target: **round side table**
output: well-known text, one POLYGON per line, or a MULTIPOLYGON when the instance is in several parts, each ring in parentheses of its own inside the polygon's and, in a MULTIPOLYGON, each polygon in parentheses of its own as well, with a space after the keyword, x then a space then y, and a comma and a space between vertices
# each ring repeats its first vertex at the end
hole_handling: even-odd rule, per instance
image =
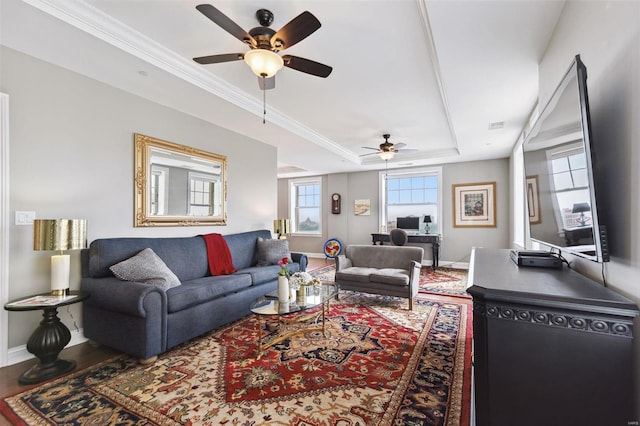
POLYGON ((65 296, 52 296, 48 293, 17 299, 6 304, 4 308, 9 311, 24 311, 43 310, 43 318, 39 326, 31 335, 27 343, 27 350, 38 358, 39 362, 19 376, 19 384, 34 384, 72 371, 76 365, 76 361, 59 359, 58 355, 71 339, 71 333, 64 323, 58 318, 57 309, 60 307, 80 302, 88 298, 89 294, 77 291, 71 291, 65 296))

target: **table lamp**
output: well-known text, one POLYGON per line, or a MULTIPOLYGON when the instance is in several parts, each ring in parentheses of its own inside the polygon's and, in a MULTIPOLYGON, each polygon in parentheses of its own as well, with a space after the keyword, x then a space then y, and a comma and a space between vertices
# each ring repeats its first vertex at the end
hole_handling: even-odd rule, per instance
POLYGON ((59 251, 60 254, 51 256, 51 295, 64 296, 69 288, 70 266, 70 256, 62 252, 66 250, 75 250, 87 248, 86 231, 87 225, 86 220, 78 219, 39 219, 34 221, 34 250, 46 250, 59 251))
POLYGON ((426 225, 426 232, 424 233, 428 234, 429 232, 429 223, 432 223, 432 220, 430 215, 425 215, 423 221, 426 225))
POLYGON ((580 225, 581 226, 585 226, 587 221, 590 219, 584 215, 585 212, 589 212, 591 211, 590 207, 588 203, 574 203, 572 209, 572 213, 580 213, 580 215, 576 220, 580 225))
POLYGON ((290 231, 290 220, 288 219, 277 219, 273 221, 273 225, 274 233, 278 235, 278 239, 286 239, 286 233, 287 235, 290 231))

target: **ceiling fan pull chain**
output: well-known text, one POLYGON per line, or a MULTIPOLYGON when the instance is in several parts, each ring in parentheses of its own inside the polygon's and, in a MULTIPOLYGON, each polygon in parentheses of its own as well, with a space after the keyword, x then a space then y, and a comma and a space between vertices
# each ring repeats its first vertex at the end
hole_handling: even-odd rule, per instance
POLYGON ((263 83, 263 124, 267 123, 266 122, 266 82, 265 80, 266 78, 264 74, 262 75, 263 83))

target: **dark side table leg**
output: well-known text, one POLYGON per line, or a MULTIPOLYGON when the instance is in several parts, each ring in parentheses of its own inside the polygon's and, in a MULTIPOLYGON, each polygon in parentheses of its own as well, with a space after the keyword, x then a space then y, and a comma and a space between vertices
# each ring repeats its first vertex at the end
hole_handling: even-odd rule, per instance
POLYGON ((44 309, 43 318, 39 326, 32 334, 27 343, 27 350, 38 358, 39 362, 28 370, 23 373, 19 378, 19 383, 24 384, 34 384, 63 374, 73 370, 76 365, 75 361, 58 359, 58 355, 69 342, 71 338, 70 330, 61 322, 57 315, 57 309, 53 307, 44 309))

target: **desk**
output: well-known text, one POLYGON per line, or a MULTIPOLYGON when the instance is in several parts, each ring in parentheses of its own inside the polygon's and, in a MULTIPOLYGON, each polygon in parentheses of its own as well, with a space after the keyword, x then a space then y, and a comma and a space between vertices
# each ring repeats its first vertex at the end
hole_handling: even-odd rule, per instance
POLYGON ((58 355, 71 339, 70 330, 62 323, 57 315, 57 308, 80 302, 89 297, 87 293, 71 291, 66 298, 59 297, 59 301, 48 293, 19 299, 6 304, 4 308, 10 311, 22 311, 43 310, 43 319, 38 327, 32 334, 27 343, 27 350, 38 358, 39 362, 19 376, 19 384, 34 384, 63 374, 73 370, 76 365, 75 361, 58 359, 58 355))
MULTIPOLYGON (((440 234, 408 234, 408 242, 413 243, 427 243, 432 245, 432 268, 434 271, 438 267, 439 259, 440 234)), ((390 237, 389 233, 372 233, 372 243, 382 245, 386 242, 390 242, 390 237)))

